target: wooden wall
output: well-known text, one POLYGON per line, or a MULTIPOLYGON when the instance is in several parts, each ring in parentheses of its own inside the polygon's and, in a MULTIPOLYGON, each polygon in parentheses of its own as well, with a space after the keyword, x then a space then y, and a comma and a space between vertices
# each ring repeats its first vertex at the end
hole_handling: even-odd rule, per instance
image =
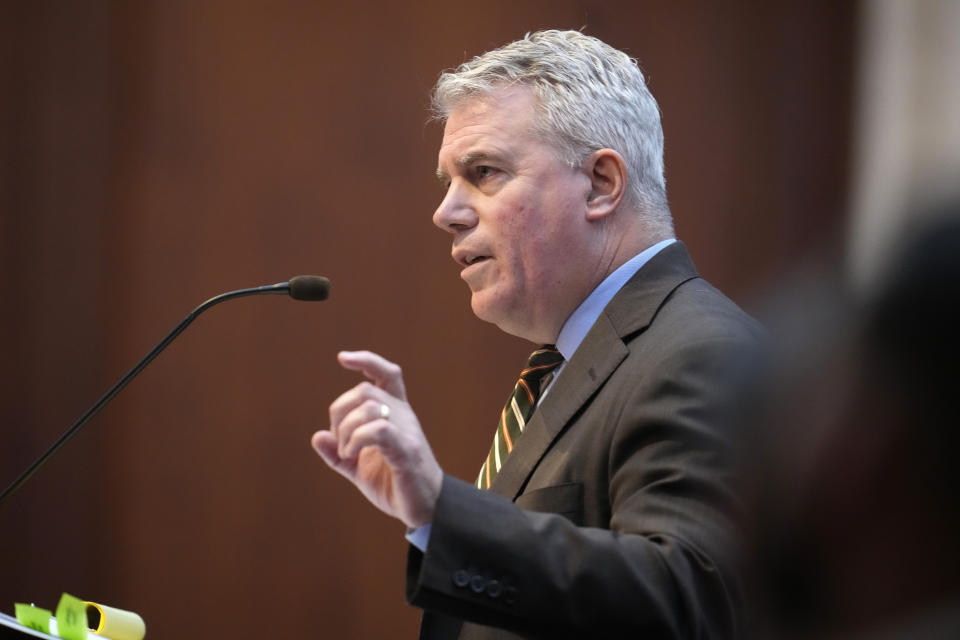
POLYGON ((489 443, 497 411, 529 346, 475 319, 449 253, 449 237, 429 222, 441 195, 432 176, 441 130, 426 121, 427 93, 440 70, 540 27, 582 28, 639 58, 661 107, 667 142, 668 191, 679 230, 706 277, 746 304, 844 219, 855 20, 853 2, 633 2, 614 0, 492 0, 481 4, 199 0, 169 2, 7 3, 0 26, 0 186, 0 306, 0 484, 5 486, 191 308, 220 291, 281 281, 301 272, 328 275, 334 283, 330 301, 312 305, 274 296, 230 302, 205 314, 27 486, 0 508, 0 610, 12 613, 14 600, 54 606, 61 591, 141 612, 153 638, 413 637, 419 614, 403 602, 405 548, 402 525, 380 514, 318 459, 307 443, 313 430, 325 426, 328 402, 357 381, 333 360, 340 348, 372 348, 405 365, 409 393, 441 463, 452 474, 471 479, 489 443))

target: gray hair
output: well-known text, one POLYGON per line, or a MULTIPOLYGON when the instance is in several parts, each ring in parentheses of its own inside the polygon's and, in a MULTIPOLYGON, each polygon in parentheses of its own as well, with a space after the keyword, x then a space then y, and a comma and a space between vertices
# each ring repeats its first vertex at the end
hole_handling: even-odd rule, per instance
POLYGON ((657 103, 647 88, 636 60, 596 38, 574 31, 547 30, 527 34, 524 38, 488 52, 441 74, 431 95, 434 116, 444 122, 456 107, 466 100, 491 94, 502 87, 515 84, 529 86, 537 97, 541 118, 536 133, 555 147, 561 160, 573 167, 579 166, 588 155, 601 148, 611 148, 623 156, 628 168, 628 202, 644 210, 651 222, 672 228, 666 197, 663 158, 663 136, 657 103))

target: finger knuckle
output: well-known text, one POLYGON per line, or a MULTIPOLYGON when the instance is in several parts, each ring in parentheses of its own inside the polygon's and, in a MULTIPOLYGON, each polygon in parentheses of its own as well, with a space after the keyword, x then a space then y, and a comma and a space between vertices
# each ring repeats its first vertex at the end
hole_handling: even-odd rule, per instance
POLYGON ((372 399, 367 399, 363 404, 363 408, 367 415, 376 418, 380 417, 381 413, 381 407, 382 403, 376 400, 372 399))

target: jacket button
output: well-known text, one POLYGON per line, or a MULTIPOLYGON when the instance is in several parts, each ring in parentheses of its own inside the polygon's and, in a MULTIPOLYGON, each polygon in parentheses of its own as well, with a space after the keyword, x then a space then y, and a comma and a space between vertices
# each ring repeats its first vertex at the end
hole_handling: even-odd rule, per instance
POLYGON ((503 587, 501 583, 496 579, 492 579, 487 583, 486 590, 488 596, 494 599, 496 599, 500 597, 503 591, 503 587))
POLYGON ((453 581, 456 586, 462 588, 467 586, 470 582, 470 576, 465 570, 461 569, 456 571, 453 576, 453 581))
POLYGON ((503 595, 504 601, 508 604, 515 604, 517 597, 517 588, 510 586, 508 586, 503 589, 503 595))
POLYGON ((470 581, 470 587, 472 591, 478 594, 483 593, 487 585, 487 582, 482 575, 474 575, 470 581))

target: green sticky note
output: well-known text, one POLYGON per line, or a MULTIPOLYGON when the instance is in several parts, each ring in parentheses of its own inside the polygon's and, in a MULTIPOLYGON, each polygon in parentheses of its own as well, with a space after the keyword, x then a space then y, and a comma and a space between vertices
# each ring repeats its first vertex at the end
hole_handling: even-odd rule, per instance
POLYGON ((58 630, 58 635, 66 640, 86 640, 87 634, 87 627, 86 606, 85 602, 64 592, 56 609, 56 614, 58 630))
POLYGON ((49 633, 49 622, 52 615, 50 611, 39 607, 22 603, 15 603, 15 611, 16 619, 23 625, 29 628, 47 633, 49 633))

